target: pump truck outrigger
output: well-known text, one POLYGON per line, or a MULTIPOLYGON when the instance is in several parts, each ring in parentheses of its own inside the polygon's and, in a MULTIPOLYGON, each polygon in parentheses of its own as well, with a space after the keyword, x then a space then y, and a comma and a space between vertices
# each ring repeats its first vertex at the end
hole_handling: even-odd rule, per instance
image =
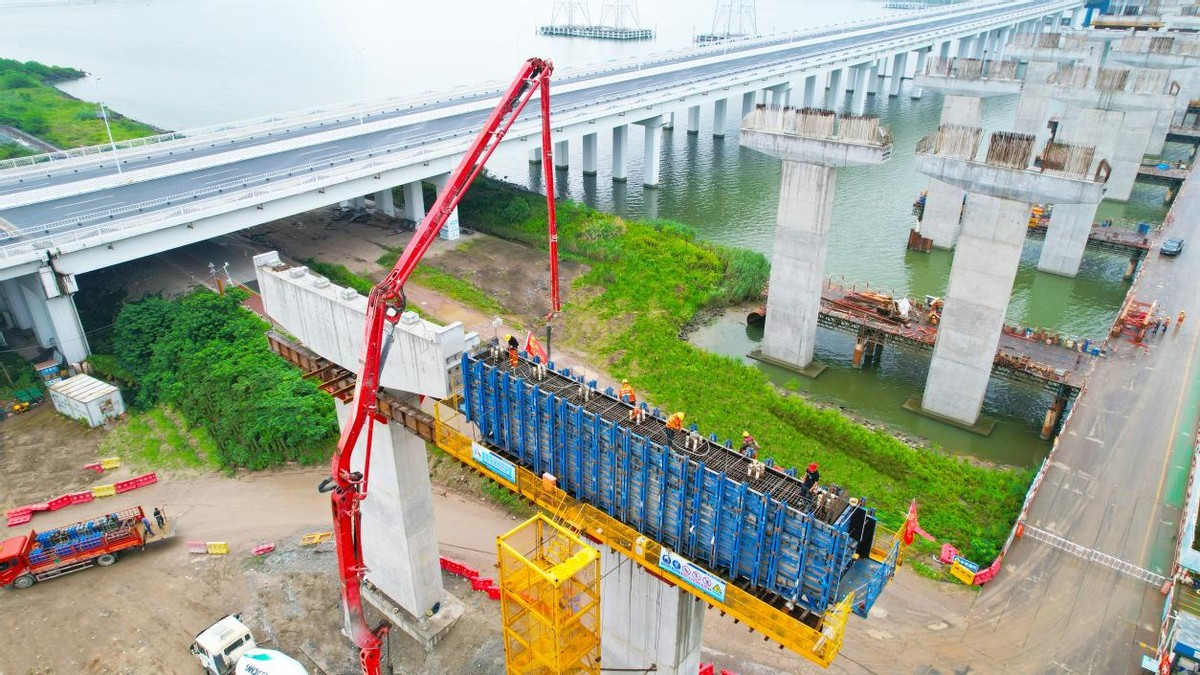
POLYGON ((551 133, 549 114, 549 83, 553 67, 551 61, 533 58, 526 61, 455 170, 431 209, 388 275, 369 292, 364 328, 364 347, 350 416, 343 429, 331 463, 331 476, 321 483, 319 491, 331 493, 335 540, 346 623, 351 637, 359 649, 363 675, 380 675, 381 645, 390 627, 385 622, 372 629, 366 622, 361 595, 361 584, 366 571, 362 554, 360 502, 367 497, 373 421, 387 421, 378 413, 377 402, 380 370, 391 344, 384 342, 384 323, 396 324, 405 309, 404 285, 490 156, 536 92, 540 94, 542 156, 548 213, 551 301, 549 320, 560 310, 551 133), (364 428, 366 432, 364 472, 351 472, 350 458, 364 428))

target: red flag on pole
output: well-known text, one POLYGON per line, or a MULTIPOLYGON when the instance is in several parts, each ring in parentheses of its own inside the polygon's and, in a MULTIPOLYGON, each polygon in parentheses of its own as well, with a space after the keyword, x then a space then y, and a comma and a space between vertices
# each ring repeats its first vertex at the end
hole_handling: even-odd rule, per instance
POLYGON ((527 332, 527 337, 525 345, 525 352, 531 356, 540 358, 540 362, 544 364, 548 362, 548 356, 544 348, 538 340, 533 336, 532 332, 527 332))

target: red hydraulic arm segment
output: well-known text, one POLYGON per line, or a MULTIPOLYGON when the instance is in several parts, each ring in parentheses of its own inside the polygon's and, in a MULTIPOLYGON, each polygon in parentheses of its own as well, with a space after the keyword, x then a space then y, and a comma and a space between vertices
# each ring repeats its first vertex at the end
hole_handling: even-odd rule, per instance
POLYGON ((366 434, 364 467, 369 469, 373 421, 386 421, 376 412, 379 377, 386 350, 384 335, 385 323, 395 324, 406 307, 403 286, 495 149, 535 93, 541 93, 542 150, 547 198, 551 277, 551 316, 560 310, 558 284, 556 223, 549 111, 549 79, 553 68, 551 62, 535 58, 527 60, 462 160, 389 274, 370 291, 366 313, 363 355, 350 417, 343 429, 331 465, 331 475, 319 489, 331 493, 334 531, 346 624, 359 650, 363 675, 380 675, 381 644, 390 627, 385 622, 372 629, 365 620, 360 587, 366 571, 362 556, 360 503, 367 495, 368 480, 367 469, 362 473, 351 471, 351 456, 364 430, 366 434))

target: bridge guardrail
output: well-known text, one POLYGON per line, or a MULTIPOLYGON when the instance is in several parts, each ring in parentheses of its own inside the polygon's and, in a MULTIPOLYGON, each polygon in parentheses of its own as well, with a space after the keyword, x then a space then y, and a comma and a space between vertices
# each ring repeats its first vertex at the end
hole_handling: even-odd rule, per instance
MULTIPOLYGON (((308 164, 235 180, 201 189, 80 215, 31 228, 22 228, 11 232, 9 238, 34 235, 73 225, 81 226, 84 222, 135 212, 189 198, 196 199, 203 194, 220 193, 225 190, 270 181, 275 178, 321 167, 352 162, 356 159, 407 149, 412 147, 459 137, 469 132, 464 131, 445 134, 424 136, 404 142, 362 151, 342 153, 308 164)), ((881 44, 871 44, 849 52, 835 48, 819 52, 800 62, 817 60, 832 53, 838 54, 834 61, 853 60, 856 56, 885 50, 894 43, 905 41, 898 39, 881 44)), ((723 84, 736 85, 738 74, 750 72, 761 78, 781 70, 794 71, 799 64, 787 67, 777 64, 772 67, 750 66, 733 73, 722 73, 723 84)), ((628 95, 619 95, 596 101, 560 109, 559 114, 585 107, 594 108, 595 104, 629 99, 628 95)), ((667 85, 638 92, 640 96, 669 89, 678 90, 676 86, 667 85)), ((701 88, 695 82, 684 91, 691 92, 701 88)), ((637 104, 645 103, 643 99, 634 99, 637 104)), ((962 30, 960 25, 948 31, 962 30)), ((712 86, 722 86, 722 82, 718 81, 712 86)), ((522 135, 514 130, 513 136, 522 135)))
MULTIPOLYGON (((209 144, 232 138, 254 138, 253 133, 269 135, 278 131, 289 132, 297 123, 308 122, 299 128, 305 128, 310 124, 336 124, 403 109, 412 110, 430 105, 459 101, 466 101, 501 91, 504 83, 492 80, 456 88, 457 96, 441 92, 409 98, 387 98, 371 101, 332 104, 328 107, 285 113, 123 141, 116 144, 119 151, 181 140, 197 140, 209 144)), ((564 83, 591 76, 685 60, 693 56, 727 52, 731 43, 708 45, 663 52, 659 58, 632 58, 619 61, 605 68, 584 67, 576 71, 568 71, 560 81, 564 83)), ((810 32, 800 31, 752 38, 734 43, 739 51, 759 47, 791 43, 801 39, 813 39, 847 32, 851 28, 857 30, 893 22, 894 15, 882 19, 872 18, 836 24, 824 29, 810 32)), ((21 158, 0 161, 0 171, 77 158, 108 159, 100 155, 113 151, 109 145, 96 145, 21 158)), ((904 14, 905 20, 928 15, 968 13, 1007 3, 990 2, 963 6, 937 7, 904 14)))

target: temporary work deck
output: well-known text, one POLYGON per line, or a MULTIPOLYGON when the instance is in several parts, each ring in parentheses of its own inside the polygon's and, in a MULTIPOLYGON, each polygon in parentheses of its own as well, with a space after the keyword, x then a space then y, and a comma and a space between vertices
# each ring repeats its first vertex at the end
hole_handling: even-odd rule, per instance
POLYGON ((1162 184, 1174 186, 1181 185, 1187 177, 1189 173, 1188 169, 1179 168, 1175 164, 1165 169, 1159 168, 1159 164, 1143 164, 1139 166, 1137 177, 1137 181, 1153 184, 1162 184))
MULTIPOLYGON (((1016 329, 1006 326, 1000 337, 999 345, 993 365, 992 374, 1014 380, 1037 383, 1055 390, 1066 388, 1065 395, 1074 395, 1083 384, 1082 373, 1086 371, 1092 356, 1056 345, 1048 345, 1043 341, 1018 335, 1016 329)), ((857 335, 865 331, 873 341, 897 344, 932 350, 936 341, 938 327, 925 321, 925 312, 919 307, 913 307, 908 325, 884 317, 846 301, 848 295, 856 290, 828 280, 823 290, 819 320, 821 326, 857 335)))
MULTIPOLYGON (((1112 227, 1102 227, 1094 223, 1086 242, 1086 248, 1139 257, 1144 256, 1151 248, 1150 238, 1133 231, 1112 227)), ((1029 226, 1028 235, 1044 238, 1047 231, 1047 226, 1043 224, 1029 226)))
POLYGON ((1200 143, 1200 127, 1186 126, 1171 126, 1168 131, 1166 141, 1196 144, 1200 143))

